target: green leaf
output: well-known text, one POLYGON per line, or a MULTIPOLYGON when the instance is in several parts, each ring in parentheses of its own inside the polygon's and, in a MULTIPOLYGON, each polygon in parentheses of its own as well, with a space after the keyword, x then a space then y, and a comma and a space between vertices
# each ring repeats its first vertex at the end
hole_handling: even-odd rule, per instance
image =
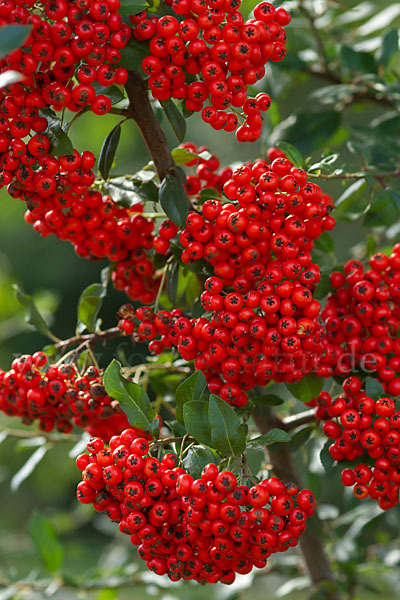
POLYGON ((55 112, 51 109, 42 109, 39 111, 41 116, 45 116, 48 122, 47 128, 43 133, 49 140, 51 145, 50 152, 53 156, 60 156, 73 155, 74 151, 72 142, 66 132, 61 128, 60 121, 55 112))
POLYGON ((128 43, 124 48, 120 50, 121 54, 121 58, 118 63, 118 67, 122 67, 128 70, 140 69, 142 61, 149 53, 149 44, 146 42, 140 42, 132 36, 128 43))
POLYGON ((198 299, 203 289, 196 274, 186 268, 186 265, 180 265, 177 259, 170 267, 167 278, 166 289, 167 295, 170 301, 175 307, 189 310, 193 313, 193 306, 198 299))
POLYGON ((323 447, 320 452, 320 461, 326 472, 332 471, 331 470, 335 462, 333 459, 329 451, 329 449, 333 442, 333 440, 329 439, 327 439, 323 447))
POLYGON ((103 143, 100 153, 98 161, 98 167, 103 179, 107 179, 115 158, 117 148, 120 140, 121 132, 121 122, 114 127, 106 137, 103 143))
POLYGON ((190 307, 192 307, 194 303, 198 300, 203 289, 199 281, 199 279, 193 272, 189 272, 186 284, 185 296, 186 304, 190 307))
POLYGON ((27 295, 21 290, 17 284, 14 284, 13 287, 16 293, 16 298, 18 302, 24 306, 27 310, 26 319, 25 317, 26 322, 30 324, 40 333, 56 342, 60 341, 51 331, 44 320, 37 308, 31 296, 27 295))
POLYGON ((289 449, 291 453, 297 451, 300 447, 304 446, 311 436, 314 430, 313 426, 309 426, 301 429, 294 435, 289 443, 289 449))
POLYGON ((212 451, 208 448, 203 446, 195 445, 189 449, 186 455, 183 460, 183 464, 184 468, 188 471, 190 475, 196 479, 200 478, 202 469, 208 464, 216 462, 216 458, 212 451))
POLYGON ((174 175, 168 174, 163 180, 159 189, 159 200, 161 205, 165 212, 172 222, 181 227, 185 224, 186 218, 190 209, 190 204, 183 186, 180 180, 176 177, 174 175))
POLYGON ((278 396, 274 394, 267 394, 263 395, 259 395, 250 399, 255 403, 269 406, 278 406, 284 403, 284 400, 278 396))
POLYGON ((318 377, 312 373, 305 376, 297 383, 291 384, 286 384, 287 388, 292 395, 303 402, 307 402, 318 395, 321 391, 323 387, 324 383, 324 379, 322 377, 318 377))
POLYGON ((97 82, 93 82, 91 85, 95 88, 97 95, 104 95, 108 97, 111 101, 112 105, 116 104, 125 98, 123 93, 120 88, 116 85, 107 86, 103 86, 97 82))
POLYGON ((331 173, 335 170, 332 165, 336 162, 339 157, 340 156, 336 153, 330 154, 325 155, 318 161, 306 167, 309 173, 319 171, 331 173))
POLYGON ((213 444, 211 436, 211 428, 208 415, 208 402, 197 400, 185 402, 183 409, 183 419, 187 432, 199 442, 213 448, 213 444))
POLYGON ((386 396, 385 390, 380 382, 372 377, 368 376, 365 380, 365 392, 367 396, 377 400, 381 398, 386 396))
POLYGON ((208 187, 207 188, 203 188, 200 192, 200 202, 204 202, 209 199, 216 199, 221 200, 221 197, 217 189, 208 187))
POLYGON ((336 208, 333 215, 341 220, 350 222, 358 219, 361 215, 367 211, 370 204, 369 194, 367 192, 368 183, 364 178, 356 181, 346 188, 336 202, 336 208))
POLYGON ((211 153, 206 150, 200 153, 195 153, 184 147, 176 147, 171 151, 171 155, 176 165, 184 165, 194 160, 200 158, 204 160, 209 160, 211 157, 211 153))
POLYGON ((168 271, 166 285, 166 292, 168 297, 172 304, 175 304, 176 302, 178 288, 179 274, 179 264, 174 261, 170 267, 168 271))
POLYGON ((88 286, 82 293, 79 300, 77 314, 79 324, 83 324, 89 332, 95 332, 96 326, 97 318, 102 305, 103 299, 106 295, 107 291, 103 284, 95 283, 88 286))
POLYGON ((334 251, 334 242, 332 238, 327 232, 323 232, 320 237, 315 240, 314 242, 314 246, 316 249, 321 251, 325 253, 330 253, 334 251))
MULTIPOLYGON (((396 136, 395 129, 398 129, 400 122, 400 114, 398 119, 387 119, 387 122, 382 127, 374 126, 378 119, 372 121, 366 126, 359 126, 354 124, 352 128, 357 135, 361 138, 370 157, 369 164, 378 171, 393 171, 397 168, 400 143, 398 136, 396 136), (391 132, 386 129, 391 124, 393 128, 391 132)), ((374 185, 378 182, 368 172, 365 177, 368 177, 370 185, 374 185)), ((400 97, 398 105, 400 106, 400 97)))
POLYGON ((173 101, 169 99, 160 102, 166 116, 177 138, 181 142, 183 142, 186 132, 186 122, 182 114, 177 107, 173 101))
POLYGON ((391 196, 393 203, 397 208, 400 212, 400 193, 398 190, 392 189, 390 189, 388 190, 391 196))
POLYGON ((384 68, 388 67, 392 60, 399 50, 399 34, 397 29, 392 29, 387 32, 381 41, 380 45, 376 53, 376 58, 378 65, 382 65, 384 68))
POLYGON ((393 195, 393 190, 386 189, 379 194, 375 196, 363 222, 363 226, 370 228, 373 227, 379 227, 383 226, 388 227, 398 222, 400 212, 400 208, 397 203, 396 199, 396 195, 393 195))
POLYGON ((28 527, 29 533, 48 572, 53 573, 57 572, 61 567, 63 560, 63 548, 59 540, 53 524, 39 513, 35 511, 30 519, 28 527))
POLYGON ((263 449, 249 448, 247 447, 245 452, 246 456, 246 461, 249 468, 254 477, 259 473, 259 472, 263 463, 265 462, 265 457, 263 449))
POLYGON ((353 83, 345 83, 347 84, 342 84, 325 86, 317 90, 312 93, 312 98, 314 98, 324 105, 335 104, 341 101, 346 101, 351 100, 352 96, 363 90, 362 84, 356 85, 353 83))
POLYGON ((25 76, 21 73, 17 71, 13 70, 10 69, 0 74, 0 89, 1 89, 8 86, 23 80, 25 79, 25 76))
POLYGON ((112 197, 113 201, 125 207, 130 208, 139 203, 142 203, 148 201, 156 202, 158 199, 158 189, 151 180, 139 185, 132 179, 128 179, 124 176, 114 177, 103 184, 102 189, 103 193, 108 194, 112 197))
POLYGON ((178 387, 176 391, 176 419, 183 424, 184 422, 183 410, 185 403, 192 401, 199 401, 207 388, 207 383, 204 375, 201 371, 197 371, 184 380, 178 387))
POLYGON ((11 480, 10 485, 11 490, 15 492, 19 489, 20 485, 32 474, 36 467, 44 457, 49 447, 45 445, 40 445, 31 455, 20 469, 14 475, 11 480))
POLYGON ((81 579, 78 573, 77 576, 71 575, 71 573, 67 573, 63 572, 62 574, 62 578, 64 586, 67 587, 77 588, 81 588, 81 579))
POLYGON ((149 7, 149 3, 145 0, 121 0, 121 5, 118 11, 121 15, 135 15, 145 9, 149 7))
POLYGON ((190 162, 194 159, 198 158, 198 155, 192 152, 186 148, 178 147, 171 150, 171 155, 176 165, 184 165, 190 162))
POLYGON ((6 25, 1 27, 0 46, 0 59, 4 57, 13 51, 21 47, 27 39, 32 27, 31 25, 16 25, 6 25))
POLYGON ((121 363, 114 359, 107 368, 104 374, 104 386, 108 395, 119 402, 131 425, 151 432, 154 429, 155 415, 150 403, 149 397, 143 388, 139 385, 123 377, 121 370, 121 363))
POLYGON ((206 150, 202 150, 201 152, 196 155, 199 158, 207 161, 213 156, 210 151, 206 150))
POLYGON ((356 156, 364 158, 367 163, 370 159, 369 152, 368 148, 365 147, 365 145, 353 140, 349 140, 345 143, 349 151, 356 156))
POLYGON ((368 53, 355 50, 349 46, 343 45, 340 50, 340 57, 344 66, 350 70, 359 73, 372 73, 376 72, 376 68, 374 59, 372 55, 368 53))
POLYGON ((267 432, 269 433, 264 434, 252 439, 247 442, 247 448, 261 449, 272 444, 277 443, 285 443, 291 441, 291 436, 285 431, 281 429, 277 428, 273 428, 267 432))
POLYGON ((154 165, 152 161, 151 161, 146 165, 147 169, 143 168, 132 175, 132 181, 140 185, 150 182, 156 179, 157 176, 154 170, 154 165))
POLYGON ((209 421, 212 425, 211 432, 211 437, 213 445, 223 456, 235 456, 239 455, 244 451, 246 444, 246 436, 239 418, 232 407, 223 400, 214 395, 210 395, 208 415, 209 415, 209 421))
POLYGON ((152 180, 156 174, 152 172, 147 172, 147 180, 136 177, 142 172, 139 172, 129 179, 123 175, 119 177, 113 177, 103 184, 102 189, 105 194, 109 194, 116 203, 127 208, 131 208, 137 204, 144 202, 157 202, 158 198, 158 189, 152 180))
POLYGON ((114 270, 114 266, 111 264, 102 269, 101 272, 100 277, 101 285, 106 288, 111 281, 112 277, 112 274, 114 270))
POLYGON ((45 345, 42 349, 42 351, 46 354, 47 358, 51 360, 52 362, 56 358, 58 350, 57 351, 57 346, 54 344, 48 344, 50 345, 45 345))
POLYGON ((303 159, 301 154, 298 149, 291 144, 287 142, 282 141, 278 141, 276 144, 282 151, 286 156, 290 162, 292 162, 295 167, 302 168, 303 164, 303 159))

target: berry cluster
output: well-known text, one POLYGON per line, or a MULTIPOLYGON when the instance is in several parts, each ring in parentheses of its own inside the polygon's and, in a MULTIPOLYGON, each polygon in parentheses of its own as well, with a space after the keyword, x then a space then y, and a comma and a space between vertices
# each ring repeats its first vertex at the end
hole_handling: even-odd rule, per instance
POLYGON ((202 119, 217 130, 235 131, 238 141, 254 141, 260 136, 262 124, 261 112, 270 108, 270 97, 265 93, 260 93, 254 98, 247 96, 248 87, 263 78, 267 61, 281 61, 286 55, 284 27, 290 22, 290 16, 284 8, 275 9, 269 2, 262 2, 254 8, 254 18, 245 21, 239 10, 241 0, 173 0, 168 2, 176 16, 168 15, 160 17, 150 16, 144 11, 130 18, 134 25, 133 34, 138 41, 150 40, 149 48, 150 53, 142 62, 142 69, 149 77, 148 82, 153 97, 159 100, 166 100, 172 97, 184 101, 187 110, 201 112, 202 119), (243 123, 237 112, 237 108, 243 109, 243 123), (208 99, 210 104, 203 107, 208 99))
POLYGON ((249 573, 253 567, 264 567, 269 556, 276 552, 282 552, 295 545, 305 529, 306 518, 314 513, 315 501, 313 494, 307 490, 299 491, 295 484, 283 484, 276 476, 266 479, 251 487, 237 484, 236 475, 229 471, 218 472, 216 464, 207 464, 199 479, 195 479, 182 468, 177 466, 177 456, 168 452, 159 460, 151 456, 146 440, 138 438, 135 431, 129 429, 111 438, 108 449, 99 438, 91 440, 88 445, 88 453, 77 457, 77 467, 84 472, 77 493, 79 502, 92 503, 96 510, 105 512, 112 521, 118 522, 120 531, 128 535, 150 570, 160 575, 168 574, 171 580, 190 579, 203 582, 231 584, 237 573, 249 573))
MULTIPOLYGON (((9 416, 19 416, 27 426, 37 419, 41 430, 48 432, 55 427, 59 432, 69 433, 74 425, 86 430, 90 435, 100 437, 106 441, 113 435, 129 427, 129 423, 118 402, 107 395, 103 385, 101 375, 96 367, 90 366, 83 375, 79 376, 71 364, 47 365, 47 356, 42 352, 38 352, 33 355, 24 355, 14 360, 9 371, 0 370, 0 410, 9 416)), ((138 435, 146 435, 141 429, 135 430, 138 435)))
POLYGON ((0 187, 7 186, 11 197, 23 199, 27 207, 25 218, 42 236, 52 233, 61 239, 70 241, 79 255, 87 258, 100 259, 106 257, 117 264, 116 285, 131 297, 146 303, 154 301, 160 281, 146 251, 153 247, 153 221, 142 217, 143 206, 137 204, 133 210, 119 207, 110 198, 91 188, 96 178, 92 170, 95 164, 93 153, 86 151, 64 156, 52 156, 49 107, 59 111, 65 108, 75 112, 87 107, 97 114, 104 114, 112 107, 108 96, 96 94, 93 82, 106 86, 114 83, 123 84, 126 80, 127 70, 113 66, 120 58, 120 50, 129 40, 131 29, 124 24, 118 12, 120 0, 100 0, 91 3, 87 0, 68 3, 64 0, 44 1, 41 13, 32 12, 33 2, 13 2, 8 0, 0 6, 0 26, 9 23, 32 23, 32 31, 23 47, 0 61, 0 72, 11 68, 20 72, 25 76, 24 82, 11 85, 0 91, 0 187))
POLYGON ((327 377, 331 375, 349 375, 356 366, 379 379, 390 395, 398 395, 400 391, 400 377, 395 374, 400 374, 400 341, 397 336, 400 323, 400 244, 396 244, 389 257, 381 253, 374 254, 369 260, 369 269, 364 269, 362 263, 356 260, 349 260, 344 267, 344 274, 338 271, 331 274, 330 281, 333 291, 328 297, 326 306, 321 313, 326 329, 328 343, 326 356, 322 360, 317 374, 327 377))
POLYGON ((189 320, 179 311, 154 313, 147 309, 136 311, 141 323, 137 332, 142 339, 153 340, 149 349, 158 354, 166 347, 176 346, 184 359, 195 360, 195 366, 205 373, 211 391, 233 405, 243 405, 247 402, 245 391, 273 380, 295 382, 318 365, 318 358, 325 350, 324 331, 319 321, 320 303, 313 298, 313 291, 320 278, 319 268, 312 261, 313 240, 324 231, 332 228, 335 221, 329 214, 333 204, 330 196, 323 194, 318 186, 307 181, 306 172, 296 168, 274 148, 269 154, 271 163, 261 160, 239 167, 222 187, 230 203, 218 199, 206 200, 201 207, 201 212, 189 212, 184 230, 178 235, 183 248, 181 258, 186 264, 202 260, 206 269, 214 274, 205 281, 205 290, 201 296, 202 306, 211 316, 189 320))
MULTIPOLYGON (((256 314, 250 306, 243 306, 241 314, 253 315, 247 321, 239 320, 237 312, 226 310, 228 325, 218 317, 218 313, 209 319, 203 317, 188 319, 179 308, 170 312, 165 310, 154 313, 150 307, 142 307, 136 310, 136 316, 140 323, 137 330, 140 339, 150 341, 149 350, 154 354, 159 354, 166 348, 176 347, 181 356, 186 360, 194 360, 195 368, 202 371, 206 378, 210 392, 218 395, 225 401, 234 406, 244 406, 247 402, 247 391, 258 385, 264 386, 271 380, 293 382, 300 380, 305 374, 310 372, 318 359, 319 353, 323 351, 322 336, 322 328, 306 317, 301 317, 301 323, 297 324, 293 317, 282 317, 278 322, 299 328, 305 326, 312 328, 312 332, 306 333, 283 335, 275 328, 280 339, 287 338, 289 350, 282 352, 269 340, 274 338, 265 329, 266 325, 263 317, 256 314), (296 336, 304 347, 291 350, 289 343, 291 336, 296 336), (303 342, 308 335, 308 344, 303 342)), ((238 296, 242 300, 240 295, 232 293, 228 299, 238 296)))
MULTIPOLYGON (((147 303, 154 302, 161 281, 152 262, 151 253, 155 241, 153 220, 142 216, 143 205, 137 204, 130 208, 121 207, 107 195, 103 196, 98 190, 88 189, 81 195, 77 195, 68 190, 54 194, 50 197, 30 196, 24 189, 23 196, 28 206, 25 216, 26 221, 33 224, 35 230, 43 236, 53 234, 60 239, 72 243, 77 254, 82 257, 94 260, 107 258, 116 264, 112 276, 113 283, 116 289, 123 291, 132 299, 147 303)), ((164 251, 169 248, 169 238, 176 234, 178 228, 170 221, 166 219, 159 236, 164 239, 164 251)), ((70 171, 65 175, 58 177, 57 185, 62 178, 77 171, 70 171)), ((74 157, 79 160, 79 154, 74 157)))
POLYGON ((342 471, 342 481, 345 486, 353 486, 353 493, 358 498, 370 498, 377 501, 382 509, 388 509, 399 503, 400 477, 400 410, 396 410, 396 402, 391 397, 382 397, 376 400, 366 395, 362 382, 359 378, 352 376, 343 381, 343 394, 333 400, 326 392, 323 400, 330 419, 323 424, 323 432, 330 439, 334 440, 328 450, 335 461, 346 460, 358 463, 352 468, 347 468, 342 471))
MULTIPOLYGON (((127 79, 127 70, 114 66, 122 59, 120 50, 125 47, 131 36, 131 28, 124 23, 118 11, 120 7, 120 0, 75 0, 68 2, 64 0, 42 0, 38 2, 31 0, 4 0, 0 7, 0 27, 9 24, 32 24, 32 31, 22 47, 13 52, 0 62, 0 71, 12 69, 25 75, 24 87, 35 93, 35 103, 32 96, 29 103, 19 102, 20 98, 13 95, 10 102, 25 110, 14 127, 18 127, 19 121, 25 122, 26 134, 13 137, 24 137, 32 127, 23 119, 33 112, 37 121, 37 111, 44 106, 52 106, 57 112, 65 108, 73 112, 77 112, 86 107, 100 115, 107 113, 111 107, 111 99, 102 94, 97 94, 94 83, 104 86, 115 84, 124 84, 127 79)), ((21 123, 20 128, 25 129, 21 123)))
POLYGON ((257 283, 264 280, 274 282, 274 278, 265 275, 269 265, 283 268, 285 263, 285 271, 279 281, 284 278, 294 280, 301 275, 301 283, 305 285, 318 283, 318 275, 304 274, 303 270, 312 264, 310 252, 313 248, 313 240, 319 237, 323 231, 332 229, 336 220, 329 214, 334 205, 331 197, 323 193, 317 185, 307 181, 307 174, 301 169, 295 168, 279 149, 271 148, 268 152, 268 160, 258 160, 253 163, 246 163, 236 169, 223 186, 223 192, 230 202, 214 199, 205 201, 198 212, 193 211, 188 215, 185 228, 178 237, 183 247, 182 261, 188 264, 202 259, 210 265, 212 273, 220 278, 225 287, 238 287, 246 293, 257 283), (239 287, 238 277, 245 277, 246 281, 239 287), (286 263, 295 259, 298 265, 290 265, 286 263))

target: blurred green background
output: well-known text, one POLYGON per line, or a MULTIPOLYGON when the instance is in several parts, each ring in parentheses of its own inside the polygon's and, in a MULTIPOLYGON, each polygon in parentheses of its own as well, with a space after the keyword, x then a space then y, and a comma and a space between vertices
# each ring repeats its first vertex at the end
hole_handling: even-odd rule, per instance
MULTIPOLYGON (((334 167, 344 167, 350 172, 360 170, 360 155, 378 170, 389 171, 399 165, 400 103, 400 59, 393 36, 400 24, 400 4, 385 0, 355 1, 312 0, 301 2, 281 2, 294 16, 288 29, 288 56, 284 62, 267 67, 267 76, 257 89, 269 91, 274 101, 267 115, 262 138, 255 144, 238 144, 231 133, 215 132, 195 115, 187 121, 188 131, 186 139, 208 147, 220 157, 222 165, 263 156, 268 145, 282 139, 292 143, 315 162, 324 154, 338 153, 334 167), (325 61, 334 77, 318 76, 311 72, 322 69, 325 61), (312 25, 316 30, 325 55, 320 53, 312 25)), ((2 427, 20 427, 16 420, 0 417, 0 584, 0 599, 53 597, 57 599, 94 598, 101 600, 152 598, 166 600, 174 598, 264 600, 285 597, 289 600, 303 600, 309 596, 309 581, 297 550, 272 558, 268 575, 240 577, 233 587, 161 583, 149 573, 144 574, 147 583, 118 587, 118 581, 127 581, 139 566, 134 549, 107 519, 75 501, 75 486, 80 476, 69 453, 74 454, 72 442, 55 443, 17 492, 10 491, 10 480, 39 444, 38 439, 18 441, 14 436, 2 437, 2 427), (19 582, 48 576, 28 533, 28 523, 35 510, 49 518, 64 546, 63 576, 71 585, 58 588, 54 581, 44 590, 24 589, 19 582), (7 588, 6 580, 18 583, 7 588), (93 584, 93 591, 81 589, 93 584)), ((6 370, 15 354, 34 352, 48 342, 24 323, 24 310, 16 303, 12 286, 15 282, 32 295, 58 336, 64 338, 74 334, 77 299, 87 284, 98 281, 104 264, 78 259, 70 245, 51 237, 42 240, 24 220, 24 206, 1 190, 0 195, 0 367, 6 370)), ((317 437, 311 439, 295 453, 306 485, 314 489, 320 504, 328 553, 342 586, 344 598, 366 600, 400 598, 399 508, 384 514, 371 503, 358 503, 341 488, 338 470, 326 476, 318 457, 323 442, 317 437)), ((397 238, 400 203, 382 201, 382 190, 378 190, 370 209, 374 222, 355 212, 354 221, 340 221, 333 233, 336 257, 340 263, 352 256, 365 256, 365 239, 371 247, 393 244, 397 238)), ((86 113, 70 133, 78 150, 90 149, 98 155, 103 140, 118 118, 111 115, 99 118, 86 113)), ((147 151, 133 123, 124 124, 114 173, 133 173, 148 161, 147 151)), ((106 326, 115 325, 117 308, 126 300, 123 294, 110 289, 101 315, 106 326)), ((321 184, 336 200, 345 190, 340 180, 321 184)), ((172 148, 178 144, 167 122, 158 112, 172 148)), ((254 0, 244 0, 243 11, 251 10, 254 0)), ((322 266, 329 265, 329 257, 319 256, 322 266)), ((396 190, 396 181, 389 181, 390 188, 396 190)))

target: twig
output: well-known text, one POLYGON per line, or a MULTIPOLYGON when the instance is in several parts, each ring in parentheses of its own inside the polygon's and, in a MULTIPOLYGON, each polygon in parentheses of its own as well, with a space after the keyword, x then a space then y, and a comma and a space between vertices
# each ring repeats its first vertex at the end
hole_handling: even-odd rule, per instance
POLYGON ((314 173, 308 173, 309 178, 313 178, 327 180, 355 180, 364 179, 368 175, 373 178, 379 181, 389 178, 396 177, 400 177, 400 168, 395 169, 397 170, 384 172, 379 172, 375 173, 367 170, 354 173, 334 173, 330 174, 314 173))
POLYGON ((156 370, 172 370, 175 372, 188 374, 192 371, 190 367, 180 366, 176 366, 172 363, 143 363, 130 367, 122 367, 122 371, 124 375, 129 376, 139 370, 145 370, 149 371, 156 370))
POLYGON ((184 440, 191 443, 196 441, 195 439, 188 435, 186 435, 182 437, 174 437, 162 438, 158 439, 153 442, 150 442, 150 447, 153 447, 158 445, 176 443, 176 442, 180 443, 184 440))
POLYGON ((113 107, 112 106, 108 112, 109 114, 113 114, 130 118, 130 113, 128 109, 121 109, 113 107))
POLYGON ((75 344, 84 345, 88 343, 96 343, 100 341, 104 341, 110 339, 121 336, 122 334, 118 327, 114 327, 97 333, 93 333, 82 335, 78 335, 59 342, 55 345, 57 349, 62 351, 68 347, 75 344))

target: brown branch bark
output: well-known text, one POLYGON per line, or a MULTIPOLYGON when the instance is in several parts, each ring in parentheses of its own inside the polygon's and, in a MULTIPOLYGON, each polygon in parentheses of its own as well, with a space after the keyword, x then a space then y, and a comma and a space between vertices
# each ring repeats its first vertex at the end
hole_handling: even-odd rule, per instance
POLYGON ((137 70, 128 71, 128 79, 125 87, 130 103, 128 109, 130 116, 134 119, 138 126, 148 149, 160 181, 162 181, 167 174, 175 172, 175 165, 169 149, 166 137, 159 123, 153 110, 149 99, 147 87, 145 82, 137 70))
MULTIPOLYGON (((337 589, 337 585, 326 554, 321 536, 315 533, 309 527, 300 539, 300 545, 303 556, 312 581, 315 587, 324 590, 325 597, 330 600, 340 600, 340 595, 337 589)), ((268 454, 270 462, 276 475, 285 482, 295 482, 299 487, 303 487, 302 481, 290 452, 286 444, 275 444, 268 447, 268 454)), ((252 414, 258 428, 261 433, 267 433, 270 429, 275 427, 285 429, 283 422, 271 411, 261 413, 256 408, 252 414)), ((317 531, 321 530, 321 523, 316 511, 312 519, 313 530, 317 531)))
POLYGON ((55 344, 55 347, 62 352, 72 345, 91 344, 101 341, 106 341, 106 340, 115 338, 123 335, 121 331, 118 327, 115 327, 102 331, 98 333, 92 333, 81 335, 74 336, 65 340, 63 340, 55 344))

